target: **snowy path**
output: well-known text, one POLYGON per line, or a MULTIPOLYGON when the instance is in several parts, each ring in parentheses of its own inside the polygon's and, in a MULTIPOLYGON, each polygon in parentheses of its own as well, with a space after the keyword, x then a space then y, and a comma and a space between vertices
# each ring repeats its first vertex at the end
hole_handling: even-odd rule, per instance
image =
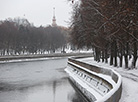
POLYGON ((123 79, 122 84, 123 82, 122 86, 123 84, 122 88, 123 86, 122 95, 120 101, 121 102, 137 102, 138 98, 138 82, 135 82, 134 80, 123 77, 123 79))
POLYGON ((122 88, 123 86, 122 94, 121 98, 119 102, 137 102, 138 100, 138 69, 131 70, 127 70, 123 68, 118 68, 111 66, 107 65, 109 64, 102 63, 98 63, 94 61, 92 57, 90 58, 86 58, 80 59, 78 60, 83 61, 87 63, 101 67, 113 69, 119 73, 121 74, 122 78, 122 88))
POLYGON ((120 69, 115 69, 117 72, 121 74, 122 78, 122 84, 123 82, 122 87, 123 87, 122 94, 120 101, 121 102, 137 102, 138 98, 138 76, 136 74, 124 71, 120 71, 120 69))
POLYGON ((123 78, 126 78, 136 82, 138 82, 138 76, 132 73, 128 73, 123 71, 121 71, 115 70, 120 73, 123 78))

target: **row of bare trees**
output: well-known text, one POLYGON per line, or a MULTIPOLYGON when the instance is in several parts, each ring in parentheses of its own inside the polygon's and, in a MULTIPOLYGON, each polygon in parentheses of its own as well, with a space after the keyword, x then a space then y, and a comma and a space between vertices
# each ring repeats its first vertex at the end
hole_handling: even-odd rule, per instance
POLYGON ((61 49, 65 46, 66 42, 66 38, 63 33, 65 32, 61 29, 57 27, 53 27, 49 26, 45 27, 35 27, 31 24, 29 23, 27 19, 22 19, 18 18, 16 19, 10 19, 3 21, 0 22, 0 55, 12 55, 29 54, 33 54, 49 52, 54 52, 58 49, 60 48, 61 49))
POLYGON ((72 26, 71 24, 72 33, 71 31, 72 43, 75 44, 78 48, 82 48, 86 46, 89 48, 93 48, 94 52, 94 57, 96 61, 108 62, 108 58, 110 58, 110 65, 118 66, 122 67, 122 63, 124 59, 125 63, 125 67, 128 68, 129 59, 133 59, 131 68, 135 68, 137 59, 138 57, 138 0, 80 0, 80 2, 75 3, 73 7, 72 26))

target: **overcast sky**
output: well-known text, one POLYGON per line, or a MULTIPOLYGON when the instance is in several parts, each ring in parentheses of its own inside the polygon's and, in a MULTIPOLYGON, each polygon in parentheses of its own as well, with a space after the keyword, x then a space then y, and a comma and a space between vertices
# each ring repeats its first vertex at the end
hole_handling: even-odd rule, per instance
POLYGON ((56 16, 57 24, 61 26, 68 26, 68 23, 67 24, 66 21, 68 22, 70 18, 71 18, 71 13, 72 9, 71 6, 71 2, 67 2, 67 0, 0 0, 0 20, 4 20, 8 18, 12 18, 19 17, 23 18, 23 17, 27 19, 36 26, 41 26, 39 25, 46 26, 52 23, 53 13, 53 7, 55 7, 56 11, 55 10, 56 16))

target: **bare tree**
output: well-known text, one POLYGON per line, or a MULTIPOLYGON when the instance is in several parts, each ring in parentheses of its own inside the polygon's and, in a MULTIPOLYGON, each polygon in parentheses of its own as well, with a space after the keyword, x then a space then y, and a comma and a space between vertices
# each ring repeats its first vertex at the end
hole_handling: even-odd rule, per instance
POLYGON ((81 0, 81 3, 77 5, 78 4, 74 4, 74 8, 72 24, 71 29, 72 27, 72 34, 71 32, 72 38, 72 42, 79 47, 87 46, 89 49, 89 47, 93 47, 94 51, 95 60, 99 62, 101 57, 103 62, 107 62, 108 55, 110 58, 110 65, 118 66, 117 56, 118 57, 120 58, 120 66, 122 66, 122 61, 124 56, 125 62, 125 67, 128 68, 128 60, 129 62, 128 56, 130 59, 132 54, 133 56, 133 61, 132 66, 135 67, 137 59, 138 41, 138 33, 137 35, 138 29, 138 1, 136 0, 115 0, 111 1, 107 0, 81 0))

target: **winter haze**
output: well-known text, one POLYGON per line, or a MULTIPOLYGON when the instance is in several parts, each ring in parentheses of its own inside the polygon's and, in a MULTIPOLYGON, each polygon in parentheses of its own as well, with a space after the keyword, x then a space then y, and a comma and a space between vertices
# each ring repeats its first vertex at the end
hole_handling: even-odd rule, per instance
POLYGON ((57 8, 56 9, 56 21, 58 25, 67 26, 68 26, 68 24, 67 22, 69 21, 71 14, 71 3, 66 0, 0 0, 0 20, 4 20, 8 18, 12 18, 19 17, 28 19, 32 24, 33 22, 35 26, 41 26, 39 25, 46 26, 52 23, 53 11, 53 7, 57 8))

